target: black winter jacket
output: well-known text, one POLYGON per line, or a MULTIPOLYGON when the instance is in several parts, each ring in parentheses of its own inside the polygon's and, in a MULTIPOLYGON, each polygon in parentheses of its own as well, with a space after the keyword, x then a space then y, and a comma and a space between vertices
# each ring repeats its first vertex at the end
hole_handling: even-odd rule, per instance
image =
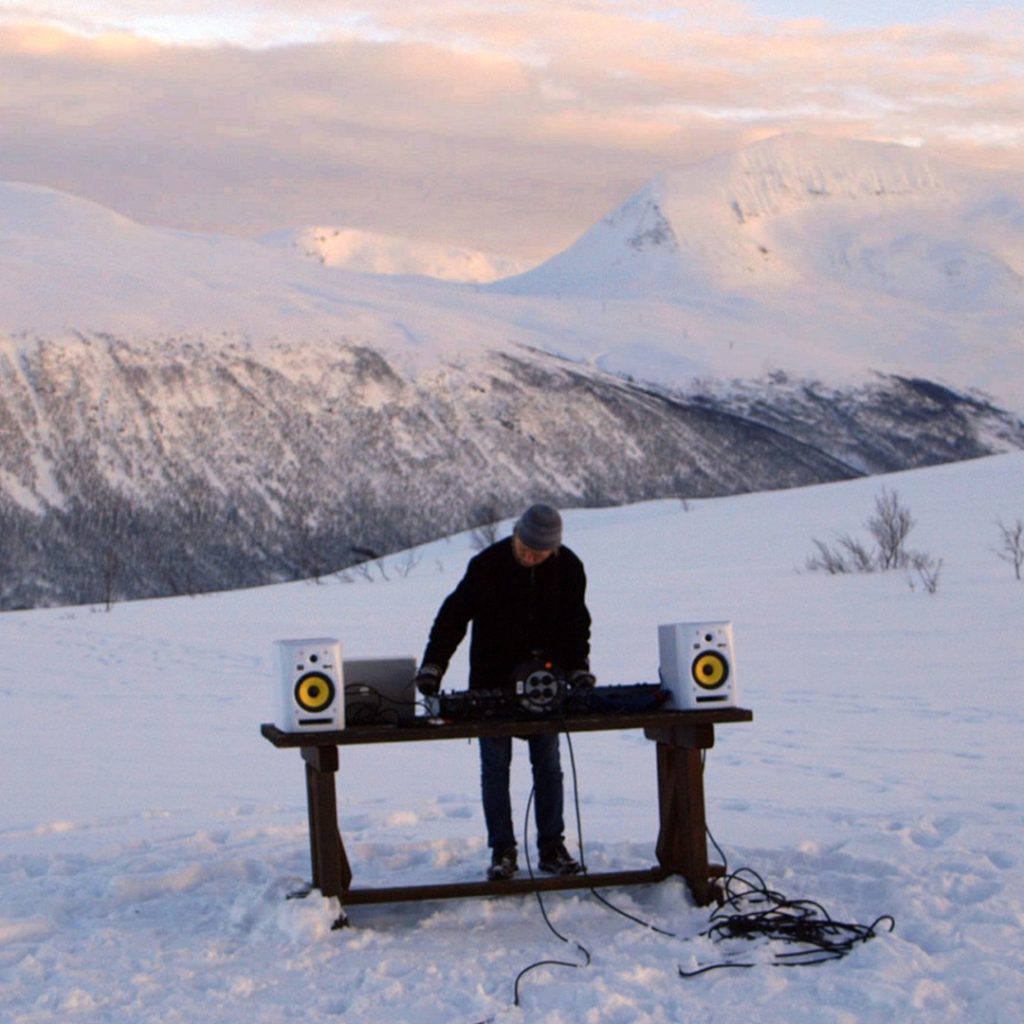
POLYGON ((470 560, 463 579, 442 604, 432 628, 422 663, 445 669, 472 621, 469 688, 474 689, 494 689, 512 686, 514 669, 537 652, 566 672, 588 666, 591 617, 585 603, 586 576, 580 558, 564 546, 539 565, 526 569, 514 559, 511 537, 495 543, 470 560))

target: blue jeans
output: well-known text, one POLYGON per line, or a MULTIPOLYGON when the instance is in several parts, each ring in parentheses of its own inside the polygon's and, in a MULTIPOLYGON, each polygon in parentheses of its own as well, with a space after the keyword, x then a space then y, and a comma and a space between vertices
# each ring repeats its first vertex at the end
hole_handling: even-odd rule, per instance
MULTIPOLYGON (((512 737, 481 737, 479 741, 481 768, 481 783, 483 807, 488 836, 488 845, 493 849, 516 846, 510 799, 510 768, 512 757, 512 737)), ((563 778, 560 762, 560 734, 549 734, 527 737, 533 776, 535 814, 538 846, 562 841, 564 829, 563 806, 563 778)))

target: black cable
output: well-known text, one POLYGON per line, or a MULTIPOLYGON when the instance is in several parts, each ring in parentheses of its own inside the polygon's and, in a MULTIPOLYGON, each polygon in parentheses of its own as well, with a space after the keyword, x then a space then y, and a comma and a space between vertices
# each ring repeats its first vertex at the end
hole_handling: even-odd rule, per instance
POLYGON ((387 697, 367 684, 353 683, 345 686, 345 712, 346 724, 354 726, 382 724, 398 724, 398 710, 383 707, 385 702, 397 704, 393 699, 387 697))
MULTIPOLYGON (((881 915, 868 926, 834 921, 822 905, 812 900, 790 900, 779 892, 769 889, 762 877, 751 868, 742 868, 731 874, 728 869, 728 858, 706 823, 705 832, 723 863, 722 903, 708 918, 712 925, 700 934, 716 941, 733 938, 753 939, 761 935, 768 939, 803 944, 806 948, 775 954, 771 965, 789 967, 819 964, 844 957, 858 944, 872 939, 881 923, 888 922, 890 933, 895 927, 895 919, 889 914, 881 915)), ((688 972, 679 967, 679 976, 688 978, 722 968, 752 968, 756 963, 741 961, 726 960, 688 972)), ((701 752, 701 770, 704 770, 706 751, 701 752)))
MULTIPOLYGON (((880 925, 887 924, 891 933, 895 927, 895 919, 889 914, 880 915, 869 925, 834 921, 822 905, 812 900, 792 900, 769 888, 762 877, 752 869, 743 867, 730 875, 726 855, 705 822, 706 835, 723 862, 722 896, 721 905, 709 915, 710 927, 699 934, 717 941, 740 938, 752 940, 758 937, 799 944, 805 948, 774 954, 770 966, 794 967, 820 964, 845 957, 859 944, 874 938, 880 925)), ((581 874, 589 878, 585 856, 577 770, 570 732, 562 715, 562 725, 569 749, 581 874)), ((543 960, 529 965, 516 976, 514 987, 514 1005, 519 1007, 519 982, 530 970, 547 965, 580 968, 593 962, 589 950, 577 941, 576 946, 586 956, 583 964, 559 960, 543 960)), ((665 937, 678 938, 677 934, 660 928, 614 905, 589 884, 588 888, 599 902, 629 920, 665 937)), ((688 971, 678 966, 679 977, 692 978, 714 970, 729 968, 749 969, 758 965, 754 962, 724 960, 688 971)), ((531 788, 524 819, 523 844, 530 879, 535 879, 528 849, 529 816, 536 789, 531 788)), ((533 890, 546 925, 558 939, 570 943, 550 922, 539 888, 533 890)), ((706 753, 701 752, 701 769, 703 773, 706 753)))
MULTIPOLYGON (((716 940, 741 937, 751 939, 761 934, 769 939, 800 943, 807 948, 775 954, 774 965, 791 967, 817 964, 844 957, 857 945, 874 937, 879 926, 887 922, 891 932, 896 925, 892 915, 882 915, 868 926, 834 921, 822 905, 812 900, 790 900, 781 894, 769 889, 760 875, 747 867, 729 875, 727 856, 705 823, 706 834, 723 863, 723 904, 710 915, 711 927, 700 934, 716 940)), ((570 733, 563 720, 570 756, 582 872, 586 874, 577 771, 570 733)), ((678 938, 677 934, 656 926, 614 905, 591 885, 590 892, 605 906, 624 917, 665 937, 678 938)), ((679 967, 680 977, 693 977, 712 970, 729 967, 750 968, 757 965, 747 962, 723 961, 688 972, 679 967)), ((701 752, 701 769, 703 773, 706 751, 701 752)))
MULTIPOLYGON (((757 937, 798 944, 805 948, 775 954, 769 965, 790 967, 820 964, 845 957, 860 943, 864 943, 875 936, 880 925, 887 923, 890 933, 895 927, 895 919, 889 914, 881 915, 869 925, 834 921, 821 904, 812 900, 790 900, 779 892, 769 889, 762 877, 750 868, 743 868, 724 878, 724 903, 710 915, 710 927, 699 934, 715 941, 743 938, 751 941, 757 937)), ((678 970, 679 976, 687 978, 722 968, 751 968, 756 963, 726 959, 691 971, 678 970)))
MULTIPOLYGON (((723 875, 727 877, 729 875, 728 864, 728 859, 724 851, 715 838, 705 820, 705 831, 708 838, 722 861, 723 871, 723 875)), ((706 749, 702 749, 700 761, 702 777, 704 773, 706 755, 706 749)))
MULTIPOLYGON (((408 703, 381 692, 369 684, 356 682, 345 685, 345 708, 346 724, 354 726, 383 725, 401 725, 400 708, 408 707, 408 703)), ((412 701, 414 707, 421 707, 429 711, 427 705, 422 701, 412 701)))
MULTIPOLYGON (((567 724, 563 719, 562 723, 568 746, 573 783, 574 802, 577 827, 577 837, 580 853, 581 873, 589 879, 589 875, 585 860, 579 792, 577 771, 571 737, 567 724)), ((596 899, 608 908, 635 923, 667 937, 676 937, 675 933, 664 930, 614 905, 591 884, 587 887, 596 899)))
MULTIPOLYGON (((584 963, 575 963, 567 961, 548 959, 532 963, 519 972, 514 983, 514 1004, 517 1008, 520 1004, 519 987, 521 979, 531 970, 546 965, 567 967, 576 969, 589 966, 592 960, 589 950, 576 940, 575 944, 585 957, 584 963)), ((535 793, 535 787, 531 787, 531 791, 526 807, 523 832, 523 846, 530 880, 535 881, 528 845, 529 817, 535 793)), ((534 892, 544 920, 550 931, 561 941, 568 944, 570 940, 559 932, 550 921, 539 888, 535 887, 534 892)))

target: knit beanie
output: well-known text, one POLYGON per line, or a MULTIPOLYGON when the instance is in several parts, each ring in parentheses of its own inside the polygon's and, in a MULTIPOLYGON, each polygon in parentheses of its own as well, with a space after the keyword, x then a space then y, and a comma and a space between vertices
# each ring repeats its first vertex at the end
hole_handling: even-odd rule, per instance
POLYGON ((536 551, 550 551, 560 547, 562 535, 562 520, 558 510, 546 504, 534 504, 523 513, 515 525, 514 534, 526 547, 536 551))

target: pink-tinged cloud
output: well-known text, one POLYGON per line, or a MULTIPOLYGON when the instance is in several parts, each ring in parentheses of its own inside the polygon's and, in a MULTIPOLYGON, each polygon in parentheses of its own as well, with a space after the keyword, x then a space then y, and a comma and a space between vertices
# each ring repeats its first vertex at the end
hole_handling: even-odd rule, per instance
MULTIPOLYGON (((146 222, 251 235, 308 223, 353 226, 536 258, 564 246, 638 186, 661 171, 784 130, 920 142, 958 158, 1024 171, 1024 18, 1008 16, 978 24, 838 32, 819 22, 766 23, 735 7, 728 18, 706 4, 678 5, 520 2, 512 18, 503 4, 442 3, 330 5, 335 15, 365 13, 364 27, 322 43, 269 47, 159 45, 122 31, 87 37, 41 25, 0 26, 0 177, 46 184, 94 199, 146 222)), ((313 2, 287 5, 291 13, 328 9, 313 2)), ((116 4, 109 2, 103 28, 117 28, 116 4)), ((285 7, 263 0, 267 18, 285 7)))

